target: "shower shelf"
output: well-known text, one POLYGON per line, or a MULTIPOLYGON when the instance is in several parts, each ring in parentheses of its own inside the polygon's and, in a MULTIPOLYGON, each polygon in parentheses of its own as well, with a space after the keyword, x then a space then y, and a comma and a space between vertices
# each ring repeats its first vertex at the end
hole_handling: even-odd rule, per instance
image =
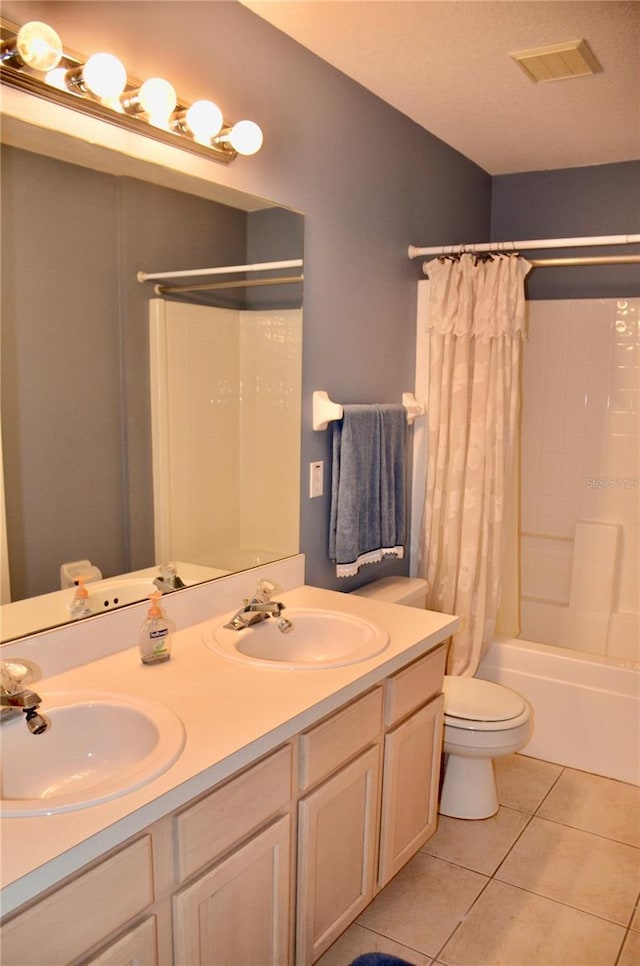
MULTIPOLYGON (((326 391, 314 391, 312 396, 313 402, 313 430, 322 431, 327 429, 329 422, 342 419, 344 406, 331 400, 326 391)), ((407 421, 410 426, 418 416, 424 415, 425 411, 424 405, 417 401, 413 393, 402 393, 402 405, 407 409, 407 421)))

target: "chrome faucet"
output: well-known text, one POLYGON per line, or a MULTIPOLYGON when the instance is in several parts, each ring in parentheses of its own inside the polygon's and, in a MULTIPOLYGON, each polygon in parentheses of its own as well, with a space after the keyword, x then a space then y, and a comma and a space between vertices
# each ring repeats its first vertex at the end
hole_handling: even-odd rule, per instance
POLYGON ((172 563, 160 568, 160 574, 153 581, 154 585, 163 593, 170 593, 186 586, 177 573, 176 565, 172 563))
POLYGON ((279 617, 286 606, 282 603, 271 599, 271 594, 275 587, 266 580, 260 579, 254 597, 244 599, 242 608, 223 626, 228 629, 239 631, 263 621, 271 617, 279 617))
POLYGON ((43 699, 35 692, 24 686, 32 681, 34 675, 33 670, 29 663, 20 659, 0 660, 0 720, 7 720, 15 716, 17 712, 24 711, 27 727, 32 734, 42 734, 49 728, 50 722, 48 718, 37 710, 43 699))

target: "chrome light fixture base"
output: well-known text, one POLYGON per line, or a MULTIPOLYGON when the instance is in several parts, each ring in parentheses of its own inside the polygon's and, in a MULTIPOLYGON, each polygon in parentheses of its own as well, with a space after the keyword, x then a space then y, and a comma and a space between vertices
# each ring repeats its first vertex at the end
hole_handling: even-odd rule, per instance
POLYGON ((21 27, 0 17, 0 39, 2 43, 2 55, 0 65, 0 82, 56 104, 85 114, 168 145, 186 150, 203 158, 228 164, 239 155, 227 138, 234 125, 225 120, 218 135, 206 143, 195 139, 186 126, 174 119, 183 117, 190 106, 179 99, 166 127, 159 127, 140 111, 128 112, 126 107, 143 85, 134 78, 127 78, 123 94, 116 104, 112 105, 94 96, 79 79, 87 58, 67 48, 63 49, 58 68, 68 82, 53 83, 52 71, 36 70, 21 61, 13 46, 21 27))

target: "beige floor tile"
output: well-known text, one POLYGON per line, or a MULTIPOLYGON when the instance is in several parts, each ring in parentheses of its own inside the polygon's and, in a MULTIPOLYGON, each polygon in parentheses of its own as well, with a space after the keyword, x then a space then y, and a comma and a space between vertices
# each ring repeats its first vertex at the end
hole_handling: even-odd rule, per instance
POLYGON ((465 920, 439 955, 439 960, 447 966, 613 966, 624 937, 624 928, 550 900, 493 880, 484 891, 465 920))
POLYGON ((566 769, 539 810, 537 815, 635 846, 640 846, 640 788, 614 780, 570 769, 566 769))
POLYGON ((625 940, 620 958, 617 962, 616 966, 637 966, 640 962, 640 932, 629 931, 625 940))
POLYGON ((487 878, 476 873, 419 852, 385 888, 359 918, 358 923, 398 942, 431 956, 435 956, 457 924, 464 916, 487 882, 487 878))
POLYGON ((630 926, 633 930, 640 931, 640 904, 636 909, 631 921, 630 926))
POLYGON ((624 925, 628 925, 638 894, 638 884, 640 880, 640 850, 586 832, 534 817, 497 872, 496 878, 574 907, 624 925))
POLYGON ((562 772, 562 766, 517 754, 497 758, 494 763, 495 768, 498 799, 501 804, 533 814, 562 772))
POLYGON ((431 958, 405 946, 354 923, 330 948, 317 962, 315 966, 346 966, 359 956, 371 952, 383 952, 389 955, 395 956, 410 963, 414 966, 429 966, 432 962, 431 958))
POLYGON ((529 820, 529 816, 520 811, 501 806, 497 814, 484 820, 471 821, 439 816, 437 831, 422 849, 425 852, 483 874, 492 875, 518 837, 529 820))

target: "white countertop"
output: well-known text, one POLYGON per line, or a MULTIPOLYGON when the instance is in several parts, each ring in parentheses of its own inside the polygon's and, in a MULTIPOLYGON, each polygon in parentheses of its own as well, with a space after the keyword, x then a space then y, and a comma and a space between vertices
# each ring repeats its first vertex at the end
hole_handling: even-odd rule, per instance
POLYGON ((314 607, 348 612, 383 625, 390 635, 390 644, 381 654, 357 664, 340 668, 305 670, 266 669, 224 659, 205 646, 204 639, 221 622, 218 616, 174 633, 171 662, 154 666, 141 665, 137 646, 48 677, 36 685, 46 715, 47 693, 80 689, 100 689, 152 699, 169 707, 181 718, 186 730, 185 748, 172 766, 152 782, 118 798, 83 809, 46 816, 2 818, 1 901, 3 915, 269 751, 450 636, 458 624, 454 617, 302 585, 277 596, 290 607, 314 607))

